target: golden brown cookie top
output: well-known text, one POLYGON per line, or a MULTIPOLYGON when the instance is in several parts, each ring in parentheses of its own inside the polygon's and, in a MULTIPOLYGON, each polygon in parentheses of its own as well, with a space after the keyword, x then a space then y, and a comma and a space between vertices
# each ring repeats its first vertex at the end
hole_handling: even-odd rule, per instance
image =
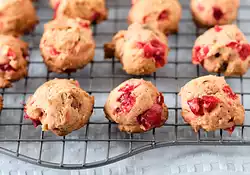
POLYGON ((239 41, 243 43, 248 43, 245 36, 237 26, 233 24, 228 24, 230 25, 222 25, 218 26, 218 25, 214 27, 209 29, 197 38, 195 45, 215 45, 224 46, 228 44, 233 41, 239 41))
POLYGON ((178 31, 178 24, 182 14, 182 9, 180 4, 179 1, 175 0, 135 0, 137 1, 132 1, 132 6, 129 12, 128 21, 131 23, 138 22, 136 23, 146 24, 154 26, 164 33, 169 33, 178 31))
MULTIPOLYGON (((157 29, 151 26, 139 24, 140 23, 134 23, 129 26, 127 30, 123 30, 117 33, 113 38, 112 44, 115 49, 115 56, 121 60, 124 69, 127 73, 139 75, 144 74, 150 74, 156 71, 156 69, 164 66, 167 62, 167 57, 169 49, 168 48, 168 42, 166 36, 161 32, 157 29)), ((112 46, 106 45, 105 48, 112 46)))
POLYGON ((17 80, 26 75, 27 71, 26 68, 27 64, 28 50, 28 44, 21 40, 17 38, 7 35, 0 35, 0 82, 0 86, 1 88, 10 86, 10 82, 8 81, 14 80, 12 81, 17 80))
POLYGON ((0 35, 0 58, 0 65, 1 65, 0 69, 3 70, 7 69, 6 70, 10 69, 15 70, 19 69, 23 64, 24 61, 25 63, 28 55, 28 44, 19 39, 12 37, 13 36, 0 35))
POLYGON ((234 93, 223 77, 219 77, 210 75, 197 78, 192 80, 182 87, 180 93, 182 105, 182 114, 185 121, 191 124, 195 131, 199 130, 200 127, 208 131, 213 131, 217 129, 229 129, 237 125, 243 124, 244 120, 244 109, 240 101, 240 97, 234 93))
POLYGON ((24 34, 24 33, 32 31, 37 23, 38 23, 38 18, 36 14, 35 8, 33 6, 32 2, 29 0, 4 0, 4 1, 0 3, 0 33, 5 34, 9 34, 17 36, 24 34))
POLYGON ((89 20, 89 21, 98 23, 106 19, 107 17, 107 11, 106 7, 105 0, 60 0, 58 5, 56 9, 55 10, 55 15, 56 19, 58 17, 65 16, 71 18, 75 18, 80 17, 78 18, 89 20))
POLYGON ((90 96, 83 90, 79 87, 79 83, 73 80, 59 79, 55 79, 49 81, 45 83, 37 89, 33 96, 28 99, 25 109, 28 116, 33 121, 38 124, 40 121, 44 130, 51 130, 59 135, 65 135, 71 132, 76 129, 78 129, 84 125, 88 120, 93 110, 94 101, 94 97, 90 96))
POLYGON ((77 69, 82 68, 92 60, 94 56, 95 50, 95 42, 93 38, 91 29, 89 21, 78 18, 74 19, 66 18, 58 18, 46 24, 45 25, 45 31, 40 42, 40 47, 41 53, 46 64, 49 66, 49 70, 60 73, 67 72, 71 72, 77 69))
POLYGON ((191 0, 190 6, 194 17, 196 22, 200 24, 202 27, 205 26, 213 26, 217 24, 223 25, 224 24, 229 24, 233 22, 236 18, 237 17, 238 9, 240 4, 240 0, 195 0, 191 0))
POLYGON ((218 72, 225 73, 226 76, 235 75, 242 75, 247 72, 250 60, 250 45, 246 39, 244 35, 236 25, 225 25, 216 26, 210 29, 196 39, 192 53, 192 62, 195 64, 201 64, 204 68, 210 72, 218 72))
POLYGON ((67 52, 77 46, 79 42, 82 43, 88 43, 93 40, 92 35, 91 27, 89 21, 80 19, 80 18, 73 19, 67 18, 58 18, 54 20, 45 24, 45 31, 42 40, 43 44, 46 45, 50 45, 54 46, 57 52, 67 52), (51 37, 54 39, 43 40, 45 38, 49 38, 51 37))
POLYGON ((141 130, 146 131, 155 127, 159 127, 164 123, 167 118, 167 109, 164 103, 164 99, 162 95, 152 83, 141 79, 131 79, 124 82, 117 87, 113 90, 111 92, 105 105, 105 111, 109 118, 110 118, 116 122, 120 125, 125 125, 141 128, 141 130))

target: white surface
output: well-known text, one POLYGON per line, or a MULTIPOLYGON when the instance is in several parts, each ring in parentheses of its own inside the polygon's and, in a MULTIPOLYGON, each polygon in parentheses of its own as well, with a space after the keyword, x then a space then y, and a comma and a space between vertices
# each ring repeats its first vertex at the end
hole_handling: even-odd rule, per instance
POLYGON ((75 171, 67 171, 47 169, 32 165, 6 157, 1 155, 0 167, 1 167, 0 175, 40 175, 49 175, 53 174, 68 175, 124 175, 155 175, 160 174, 193 175, 199 174, 201 175, 226 174, 224 175, 233 174, 250 174, 250 162, 249 155, 245 154, 249 151, 249 147, 204 147, 175 147, 163 148, 142 153, 122 161, 106 166, 94 169, 75 171))

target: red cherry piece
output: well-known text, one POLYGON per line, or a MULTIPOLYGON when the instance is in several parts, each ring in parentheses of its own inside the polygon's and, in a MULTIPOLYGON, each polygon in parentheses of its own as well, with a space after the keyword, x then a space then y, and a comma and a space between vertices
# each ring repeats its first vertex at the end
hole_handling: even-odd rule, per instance
MULTIPOLYGON (((26 114, 24 114, 24 119, 29 119, 30 117, 26 114)), ((25 112, 25 111, 24 110, 24 112, 25 112)))
POLYGON ((140 85, 141 84, 134 85, 126 84, 126 85, 118 90, 119 92, 123 92, 128 93, 132 91, 140 85))
POLYGON ((54 9, 54 13, 53 18, 54 20, 57 16, 57 11, 60 5, 60 0, 58 0, 55 5, 54 9))
POLYGON ((81 22, 83 21, 79 22, 79 25, 83 28, 89 28, 89 24, 85 22, 81 22))
POLYGON ((233 126, 230 128, 224 130, 229 131, 227 132, 231 135, 233 132, 235 128, 235 126, 233 126))
POLYGON ((204 11, 204 9, 205 9, 203 5, 199 3, 197 7, 199 11, 204 11))
POLYGON ((59 52, 53 47, 50 48, 50 53, 52 56, 56 56, 60 54, 60 52, 59 52))
POLYGON ((223 90, 228 96, 230 98, 234 100, 236 100, 238 97, 232 90, 229 86, 225 86, 224 85, 223 90))
POLYGON ((207 55, 209 51, 209 50, 208 46, 207 46, 203 48, 204 55, 207 55))
POLYGON ((16 53, 10 48, 9 48, 7 53, 7 57, 10 57, 8 58, 12 59, 16 57, 16 53))
POLYGON ((22 51, 22 54, 23 58, 27 59, 28 60, 29 60, 29 56, 30 56, 28 52, 22 51))
POLYGON ((149 16, 144 16, 142 20, 142 24, 145 24, 146 23, 149 16))
POLYGON ((250 45, 248 44, 240 44, 239 42, 233 41, 229 43, 226 45, 226 46, 231 48, 237 50, 238 54, 239 53, 241 60, 245 61, 246 60, 249 55, 250 57, 250 45))
POLYGON ((137 85, 132 85, 126 84, 126 85, 118 90, 118 92, 123 92, 123 94, 117 99, 118 100, 116 101, 121 103, 119 108, 116 108, 116 112, 129 112, 132 108, 134 105, 136 101, 136 99, 134 95, 133 97, 132 91, 139 86, 139 84, 137 85))
POLYGON ((132 94, 131 92, 127 92, 129 93, 125 93, 120 96, 117 100, 117 101, 121 103, 119 110, 120 111, 125 112, 129 112, 132 108, 134 105, 136 101, 136 99, 132 94))
POLYGON ((213 15, 216 20, 219 21, 223 16, 224 15, 222 11, 219 7, 213 7, 213 15))
POLYGON ((143 126, 143 129, 146 131, 153 128, 158 127, 162 124, 162 120, 161 118, 163 109, 162 106, 158 105, 159 104, 154 104, 152 107, 142 114, 137 117, 137 120, 139 124, 143 126))
POLYGON ((155 61, 156 66, 157 68, 162 67, 166 64, 166 60, 165 55, 166 45, 162 43, 158 40, 154 39, 155 40, 152 40, 144 46, 144 56, 147 58, 151 58, 153 57, 155 61))
POLYGON ((210 112, 215 108, 216 108, 217 105, 220 101, 217 97, 213 96, 204 96, 202 97, 203 103, 203 105, 205 109, 209 112, 210 112))
POLYGON ((60 0, 56 0, 58 1, 55 3, 55 5, 54 9, 57 10, 60 4, 60 0))
POLYGON ((24 116, 25 119, 30 119, 32 121, 33 125, 35 128, 40 125, 41 125, 41 122, 38 120, 31 119, 26 113, 24 116))
POLYGON ((41 122, 39 120, 35 120, 31 119, 32 122, 35 128, 40 125, 41 125, 41 122))
POLYGON ((194 53, 192 59, 194 63, 201 63, 206 57, 209 51, 209 50, 208 46, 202 46, 204 47, 199 46, 195 46, 194 49, 194 53))
POLYGON ((240 57, 243 61, 247 59, 249 57, 250 53, 250 45, 248 44, 243 44, 240 51, 239 52, 240 57))
POLYGON ((195 115, 200 116, 204 115, 203 104, 203 100, 200 98, 196 98, 192 99, 187 101, 187 102, 191 110, 195 115))
POLYGON ((191 110, 195 115, 200 116, 204 115, 204 110, 209 111, 207 112, 211 112, 217 105, 220 101, 217 97, 213 96, 202 96, 202 98, 195 98, 187 101, 188 104, 191 110))
POLYGON ((161 92, 160 94, 157 98, 157 104, 162 105, 164 102, 164 98, 161 92))
POLYGON ((214 28, 216 32, 220 32, 222 29, 223 28, 217 25, 214 27, 214 28))
POLYGON ((231 48, 234 49, 238 48, 239 47, 239 43, 235 41, 231 41, 233 42, 228 43, 226 46, 231 48))
POLYGON ((168 11, 166 10, 164 10, 159 14, 158 19, 159 20, 167 20, 169 15, 168 11))
POLYGON ((144 47, 144 55, 146 58, 150 58, 153 57, 152 48, 150 44, 146 44, 144 47))
POLYGON ((145 45, 145 43, 141 42, 137 42, 136 44, 137 48, 142 49, 145 45))
POLYGON ((15 69, 9 64, 3 64, 1 65, 0 66, 0 70, 3 71, 15 71, 15 69))
POLYGON ((119 107, 115 109, 115 112, 118 113, 122 112, 120 108, 119 107))
POLYGON ((98 12, 94 12, 91 18, 92 21, 94 22, 98 21, 98 20, 101 16, 102 15, 98 12))
POLYGON ((200 53, 199 53, 201 49, 201 46, 195 46, 194 49, 194 53, 192 59, 192 61, 196 63, 200 63, 200 59, 199 56, 200 58, 200 53))
POLYGON ((241 48, 241 46, 239 42, 237 41, 233 41, 229 43, 226 45, 226 46, 230 48, 234 49, 238 52, 240 52, 241 48))
POLYGON ((78 81, 76 79, 75 83, 77 87, 80 87, 80 85, 78 81))

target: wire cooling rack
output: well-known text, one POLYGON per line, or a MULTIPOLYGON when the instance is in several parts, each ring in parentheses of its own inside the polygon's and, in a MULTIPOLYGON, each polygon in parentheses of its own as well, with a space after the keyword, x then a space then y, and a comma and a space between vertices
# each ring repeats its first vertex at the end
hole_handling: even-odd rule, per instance
MULTIPOLYGON (((208 74, 201 68, 191 64, 191 51, 195 38, 204 31, 196 29, 191 19, 189 8, 189 1, 182 0, 183 12, 179 34, 169 36, 169 43, 171 50, 169 57, 169 62, 166 66, 150 76, 142 77, 147 80, 152 81, 164 95, 166 103, 169 108, 169 119, 164 126, 142 134, 129 134, 118 131, 116 124, 109 121, 104 117, 103 108, 104 104, 109 92, 124 80, 131 78, 122 71, 121 64, 114 59, 108 60, 103 60, 103 44, 111 40, 113 34, 119 30, 127 28, 126 19, 130 4, 129 0, 108 0, 109 14, 109 19, 98 26, 93 26, 94 34, 97 46, 95 60, 85 68, 75 73, 60 75, 48 72, 46 67, 42 61, 39 51, 39 44, 41 36, 43 32, 43 24, 52 18, 52 12, 44 1, 40 0, 36 5, 38 13, 40 17, 40 23, 36 30, 30 35, 25 37, 25 40, 30 43, 30 54, 29 72, 28 77, 15 83, 12 88, 2 90, 2 94, 4 98, 4 108, 1 113, 0 120, 0 152, 30 163, 36 164, 41 166, 62 169, 85 169, 109 164, 150 149, 168 146, 191 145, 250 145, 250 103, 250 70, 244 77, 230 77, 226 80, 236 92, 241 95, 242 102, 246 110, 246 118, 244 126, 237 126, 234 132, 231 136, 225 131, 221 130, 207 133, 201 130, 197 134, 185 123, 180 115, 180 101, 178 94, 180 88, 187 82, 196 77, 208 74), (49 132, 42 132, 40 127, 35 129, 30 121, 23 119, 23 104, 29 95, 33 93, 39 86, 48 80, 56 77, 63 78, 76 78, 82 87, 96 98, 94 113, 89 122, 86 126, 64 137, 58 137, 49 132)), ((250 35, 250 18, 249 16, 250 2, 246 0, 241 0, 241 7, 237 22, 244 33, 249 37, 250 35)))

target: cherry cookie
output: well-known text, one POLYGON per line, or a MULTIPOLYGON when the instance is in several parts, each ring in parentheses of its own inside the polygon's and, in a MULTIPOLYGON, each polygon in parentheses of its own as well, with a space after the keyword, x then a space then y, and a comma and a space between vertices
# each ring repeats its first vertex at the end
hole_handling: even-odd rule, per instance
POLYGON ((156 27, 162 32, 166 34, 169 33, 174 33, 178 31, 179 22, 182 14, 182 9, 180 4, 178 0, 132 0, 132 6, 129 13, 128 20, 130 24, 135 22, 143 24, 149 24, 156 27))
POLYGON ((159 68, 163 67, 167 62, 167 57, 169 49, 168 48, 168 42, 166 36, 157 29, 151 27, 151 26, 139 24, 140 23, 135 23, 129 26, 128 30, 122 30, 117 33, 113 38, 112 42, 104 44, 105 56, 107 58, 111 58, 115 55, 117 59, 119 59, 123 66, 123 69, 129 74, 137 75, 141 75, 150 74, 154 72, 159 68))
POLYGON ((92 33, 89 21, 83 20, 79 18, 74 19, 64 18, 58 18, 46 24, 45 25, 45 31, 42 37, 40 44, 40 48, 42 56, 44 60, 50 71, 57 72, 57 73, 72 72, 76 71, 76 69, 82 68, 90 62, 92 61, 95 53, 95 43, 92 36, 92 33))
POLYGON ((219 25, 230 24, 237 18, 238 8, 239 8, 240 0, 191 0, 190 6, 193 17, 193 19, 197 26, 202 27, 211 27, 215 25, 219 25))
POLYGON ((71 18, 75 18, 79 17, 79 18, 91 21, 93 23, 99 23, 106 19, 107 17, 106 1, 104 0, 51 0, 51 4, 55 11, 55 15, 54 18, 64 16, 71 18))
POLYGON ((24 118, 32 120, 35 127, 41 124, 43 131, 49 130, 59 136, 64 136, 70 133, 75 130, 77 130, 84 126, 88 121, 93 111, 94 101, 94 97, 91 96, 79 87, 79 83, 77 81, 64 79, 55 79, 49 81, 45 83, 37 89, 34 95, 30 96, 26 103, 25 110, 26 114, 24 118))
POLYGON ((124 82, 114 89, 110 94, 108 98, 104 107, 104 111, 108 119, 117 123, 118 123, 118 128, 122 131, 133 133, 144 132, 156 127, 160 127, 164 124, 168 117, 168 109, 164 102, 164 98, 162 95, 152 83, 141 79, 131 79, 124 82))
POLYGON ((32 32, 35 27, 35 25, 39 22, 36 13, 35 9, 33 6, 32 2, 29 0, 2 0, 0 4, 0 33, 3 34, 8 34, 12 35, 19 36, 25 33, 32 32))
POLYGON ((0 35, 0 88, 12 87, 11 86, 11 81, 15 81, 20 79, 26 76, 27 74, 27 66, 28 48, 28 44, 21 40, 12 36, 8 35, 0 35))
POLYGON ((181 90, 180 94, 181 98, 182 110, 182 115, 184 120, 191 125, 195 132, 202 128, 207 131, 214 131, 218 129, 222 129, 227 130, 231 133, 233 132, 235 125, 242 125, 244 121, 244 117, 245 113, 243 106, 241 104, 240 99, 232 90, 226 82, 224 78, 215 76, 209 75, 192 80, 185 85, 181 90))
POLYGON ((216 26, 212 28, 207 31, 202 35, 198 37, 194 45, 193 52, 192 60, 193 64, 200 64, 209 72, 224 73, 225 76, 242 75, 246 73, 248 69, 250 61, 250 46, 244 35, 236 25, 224 25, 222 26, 216 26))

